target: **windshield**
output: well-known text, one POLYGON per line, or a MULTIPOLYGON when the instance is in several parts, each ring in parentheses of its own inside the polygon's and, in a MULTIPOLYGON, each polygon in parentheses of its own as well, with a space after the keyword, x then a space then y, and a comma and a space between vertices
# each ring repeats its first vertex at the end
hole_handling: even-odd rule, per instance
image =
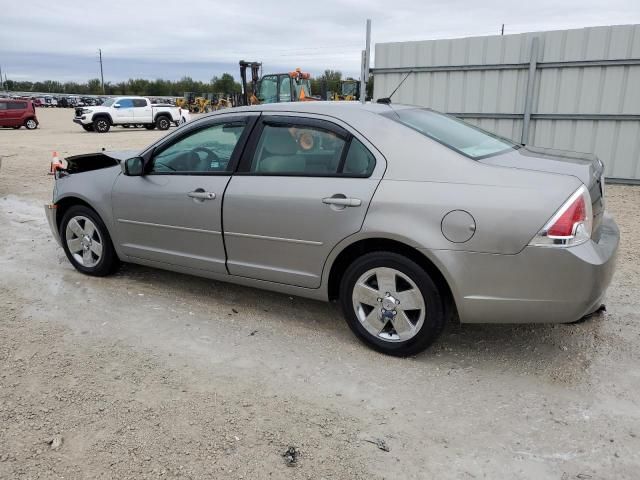
POLYGON ((427 109, 409 109, 395 110, 381 115, 399 122, 413 129, 466 156, 476 160, 499 154, 514 149, 521 147, 506 139, 497 136, 450 116, 427 109))
POLYGON ((342 95, 347 96, 356 96, 358 84, 355 82, 344 82, 342 85, 342 95))
POLYGON ((105 100, 103 104, 102 105, 106 107, 110 107, 115 101, 116 100, 112 98, 108 98, 110 99, 105 100))

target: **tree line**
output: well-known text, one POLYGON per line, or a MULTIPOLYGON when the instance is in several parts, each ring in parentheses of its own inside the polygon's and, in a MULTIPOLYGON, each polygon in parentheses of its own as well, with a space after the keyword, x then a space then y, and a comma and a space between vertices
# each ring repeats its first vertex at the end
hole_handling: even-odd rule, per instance
MULTIPOLYGON (((204 93, 212 93, 228 95, 237 93, 241 93, 241 84, 229 73, 224 73, 220 76, 215 76, 208 82, 198 81, 186 76, 176 81, 162 79, 150 80, 139 78, 132 78, 126 81, 118 82, 104 82, 104 94, 110 95, 171 96, 178 97, 183 96, 185 92, 193 92, 197 95, 204 93)), ((5 80, 5 88, 10 91, 50 93, 54 94, 103 95, 100 79, 94 78, 84 83, 74 82, 61 82, 53 80, 37 81, 38 82, 5 80)), ((311 80, 311 95, 322 95, 328 91, 340 91, 340 83, 343 77, 341 72, 336 70, 325 70, 323 74, 311 80)), ((372 83, 371 78, 367 86, 368 94, 371 95, 372 83)))
MULTIPOLYGON (((208 82, 197 81, 189 77, 184 77, 177 81, 161 79, 151 80, 135 78, 120 82, 104 82, 104 94, 109 95, 173 96, 182 96, 186 92, 193 92, 197 94, 206 93, 213 93, 232 94, 241 92, 241 86, 230 73, 224 73, 220 77, 215 76, 208 82)), ((38 82, 6 80, 4 87, 10 91, 72 94, 81 95, 102 95, 103 91, 100 79, 96 78, 83 83, 77 82, 61 82, 53 80, 37 81, 38 82)))

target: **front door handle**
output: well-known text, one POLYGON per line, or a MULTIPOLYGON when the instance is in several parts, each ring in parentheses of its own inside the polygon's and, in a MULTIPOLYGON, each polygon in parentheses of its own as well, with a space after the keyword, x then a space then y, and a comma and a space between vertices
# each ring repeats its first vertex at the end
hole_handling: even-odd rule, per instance
POLYGON ((214 192, 208 192, 200 189, 187 193, 189 197, 200 200, 212 200, 216 198, 216 196, 214 192))
POLYGON ((338 206, 343 207, 357 207, 361 206, 362 202, 359 198, 349 198, 341 194, 337 194, 330 197, 322 198, 322 202, 325 204, 338 206))

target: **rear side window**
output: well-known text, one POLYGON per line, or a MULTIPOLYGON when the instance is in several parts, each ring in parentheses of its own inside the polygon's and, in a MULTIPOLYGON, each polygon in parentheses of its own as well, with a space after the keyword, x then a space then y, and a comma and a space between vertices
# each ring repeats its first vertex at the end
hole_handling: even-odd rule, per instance
POLYGON ((363 144, 357 139, 353 138, 350 143, 350 146, 344 163, 343 172, 345 175, 354 176, 370 176, 376 166, 375 158, 363 144))
POLYGON ((146 107, 147 105, 147 101, 143 99, 133 99, 133 106, 136 107, 146 107))
POLYGON ((133 100, 131 99, 121 99, 118 103, 120 106, 120 108, 130 108, 134 106, 133 104, 133 100))
POLYGON ((470 158, 476 160, 500 154, 521 147, 508 140, 497 136, 462 121, 456 118, 427 109, 403 109, 391 111, 382 115, 415 130, 432 139, 470 158))
POLYGON ((5 102, 0 102, 0 110, 6 110, 7 108, 7 103, 5 102))
POLYGON ((317 126, 301 124, 273 124, 265 123, 255 149, 249 171, 258 174, 268 175, 369 177, 375 168, 375 158, 361 142, 347 133, 342 134, 317 126))
POLYGON ((7 109, 12 110, 22 110, 26 109, 26 102, 8 102, 7 105, 7 109))
POLYGON ((333 175, 337 174, 346 141, 333 132, 311 126, 274 125, 266 124, 263 130, 254 154, 250 171, 263 174, 306 175, 314 176, 333 175))

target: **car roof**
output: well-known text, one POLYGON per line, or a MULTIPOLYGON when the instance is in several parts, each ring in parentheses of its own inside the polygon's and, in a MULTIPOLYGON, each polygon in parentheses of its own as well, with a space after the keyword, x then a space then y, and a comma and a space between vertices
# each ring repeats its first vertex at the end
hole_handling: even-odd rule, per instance
POLYGON ((359 102, 337 101, 308 101, 304 102, 287 102, 238 107, 230 109, 224 109, 205 115, 200 118, 206 118, 224 114, 240 113, 244 112, 295 113, 303 113, 322 115, 339 119, 352 123, 353 122, 358 123, 367 119, 372 119, 373 116, 377 117, 383 113, 406 109, 419 108, 415 106, 399 104, 388 105, 368 102, 364 104, 359 102))

